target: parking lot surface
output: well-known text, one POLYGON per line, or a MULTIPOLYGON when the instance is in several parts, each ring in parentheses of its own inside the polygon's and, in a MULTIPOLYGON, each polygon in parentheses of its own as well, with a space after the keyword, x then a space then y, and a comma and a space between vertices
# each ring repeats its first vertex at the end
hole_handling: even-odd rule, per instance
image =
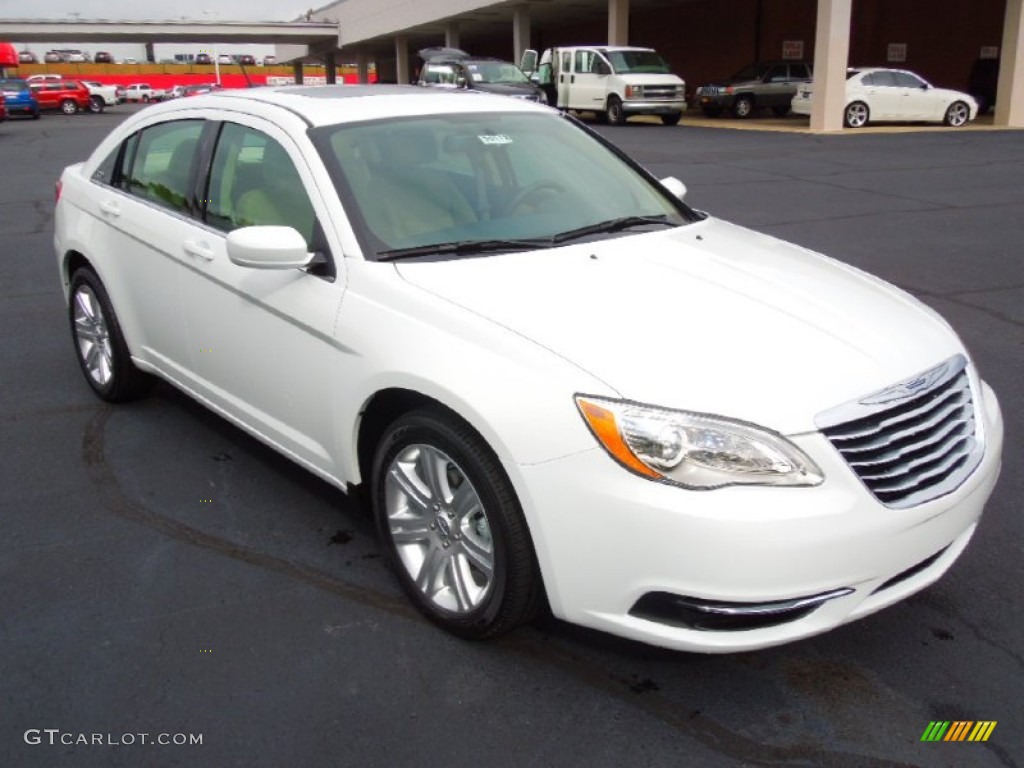
POLYGON ((1024 132, 954 131, 830 137, 643 124, 598 129, 659 176, 675 175, 688 185, 690 204, 735 222, 821 251, 897 283, 942 313, 959 332, 1003 403, 1007 437, 1002 477, 971 547, 941 582, 902 604, 818 638, 768 651, 717 657, 665 652, 548 620, 488 644, 465 643, 436 630, 411 609, 383 564, 368 520, 345 497, 165 385, 135 405, 112 407, 97 401, 82 378, 73 355, 52 247, 54 183, 62 167, 83 158, 135 106, 100 114, 0 123, 0 372, 0 421, 3 425, 0 568, 0 766, 566 765, 616 766, 1016 766, 1024 754, 1022 622, 1016 598, 1024 575, 1021 528, 1024 372, 1024 132), (921 743, 921 735, 932 720, 998 721, 986 743, 921 743))

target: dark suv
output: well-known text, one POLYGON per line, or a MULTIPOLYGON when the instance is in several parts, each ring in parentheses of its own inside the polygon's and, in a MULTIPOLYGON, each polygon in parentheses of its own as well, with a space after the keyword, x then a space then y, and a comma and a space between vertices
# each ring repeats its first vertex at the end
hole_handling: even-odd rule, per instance
POLYGON ((546 99, 541 89, 529 80, 515 64, 498 59, 473 57, 461 50, 452 48, 427 48, 418 52, 424 62, 419 75, 418 84, 422 86, 449 88, 462 88, 499 94, 544 103, 546 99))
POLYGON ((696 91, 697 104, 707 116, 717 116, 730 109, 737 118, 748 118, 759 108, 770 108, 778 116, 786 115, 790 110, 790 105, 799 84, 812 81, 812 68, 810 63, 791 61, 758 62, 745 67, 726 80, 701 86, 696 91))

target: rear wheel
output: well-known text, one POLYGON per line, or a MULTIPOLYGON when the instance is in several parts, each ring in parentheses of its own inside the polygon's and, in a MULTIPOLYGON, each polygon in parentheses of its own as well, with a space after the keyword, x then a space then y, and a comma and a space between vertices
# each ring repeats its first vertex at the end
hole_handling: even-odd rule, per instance
POLYGON ((149 95, 144 94, 142 97, 142 101, 147 104, 150 100, 150 99, 149 95))
POLYGON ((608 97, 607 108, 608 123, 615 125, 623 125, 626 121, 626 117, 621 100, 615 94, 608 97))
POLYGON ((966 124, 970 118, 970 110, 967 104, 962 101, 957 101, 950 105, 946 112, 944 119, 945 124, 952 127, 960 127, 966 124))
POLYGON ((864 102, 856 101, 847 106, 844 113, 844 122, 847 127, 854 128, 860 128, 864 126, 869 122, 870 116, 870 112, 868 107, 864 102))
POLYGON ((660 116, 663 125, 670 126, 675 126, 681 121, 681 113, 677 111, 676 113, 664 114, 660 116))
POLYGON ((99 114, 103 112, 105 107, 105 103, 102 97, 94 95, 90 97, 89 107, 89 111, 94 114, 99 114))
POLYGON ((78 107, 75 101, 70 99, 61 101, 60 108, 63 113, 67 115, 72 115, 77 113, 78 107))
POLYGON ((100 398, 109 402, 122 402, 136 398, 149 389, 153 379, 136 368, 132 361, 117 318, 102 282, 90 268, 80 268, 73 274, 70 286, 69 321, 78 361, 88 383, 100 398))
POLYGON ((750 117, 754 111, 754 104, 753 99, 749 96, 744 95, 738 97, 734 103, 733 108, 734 115, 738 118, 745 119, 750 117))
POLYGON ((532 619, 540 602, 541 585, 533 547, 519 502, 505 473, 492 450, 474 430, 445 410, 429 408, 413 411, 399 418, 387 431, 376 451, 372 474, 372 502, 377 529, 399 581, 418 609, 429 619, 453 634, 469 639, 483 639, 504 633, 532 619))

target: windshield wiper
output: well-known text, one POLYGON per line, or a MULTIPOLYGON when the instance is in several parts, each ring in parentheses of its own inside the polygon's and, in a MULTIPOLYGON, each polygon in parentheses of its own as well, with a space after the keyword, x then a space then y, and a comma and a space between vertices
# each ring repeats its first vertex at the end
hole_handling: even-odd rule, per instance
POLYGON ((593 234, 611 233, 635 227, 647 225, 660 225, 672 227, 680 226, 675 222, 671 221, 664 215, 658 215, 644 216, 632 215, 605 221, 556 234, 550 239, 553 245, 593 234))
POLYGON ((391 261, 424 256, 522 250, 551 247, 553 241, 549 238, 525 238, 523 239, 503 239, 477 240, 446 242, 381 251, 377 255, 377 261, 391 261))

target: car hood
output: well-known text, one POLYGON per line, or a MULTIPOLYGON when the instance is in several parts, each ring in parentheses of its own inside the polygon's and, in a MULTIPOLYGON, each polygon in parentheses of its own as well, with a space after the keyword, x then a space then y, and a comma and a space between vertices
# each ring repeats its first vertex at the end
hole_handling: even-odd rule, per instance
POLYGON ((788 435, 814 431, 814 415, 902 380, 963 350, 953 331, 937 314, 890 284, 802 248, 723 222, 710 219, 686 227, 546 250, 432 262, 406 262, 396 267, 404 279, 537 343, 603 381, 621 397, 660 406, 724 415, 764 425, 788 435))

